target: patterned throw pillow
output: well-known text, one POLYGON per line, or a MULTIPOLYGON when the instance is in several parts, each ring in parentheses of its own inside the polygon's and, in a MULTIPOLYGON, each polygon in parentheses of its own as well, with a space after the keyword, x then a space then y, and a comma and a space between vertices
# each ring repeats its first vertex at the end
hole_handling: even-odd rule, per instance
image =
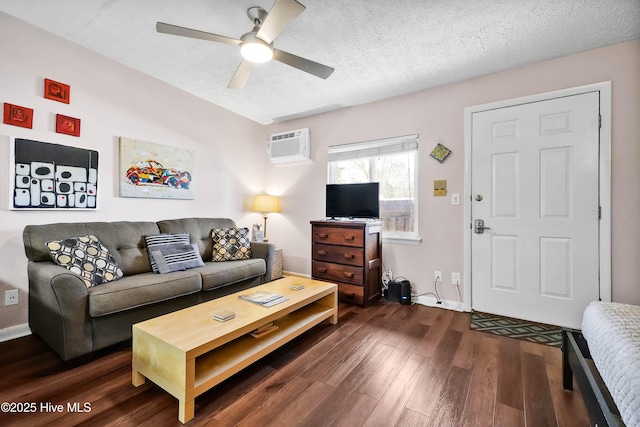
POLYGON ((151 251, 157 250, 166 245, 190 245, 190 241, 189 234, 185 233, 180 233, 178 234, 161 234, 145 236, 145 238, 151 266, 154 273, 159 273, 159 271, 151 251))
POLYGON ((248 228, 223 228, 212 230, 213 250, 212 261, 227 261, 242 260, 251 258, 251 254, 249 234, 248 228))
POLYGON ((87 288, 123 278, 123 272, 105 246, 93 235, 89 235, 47 242, 46 245, 53 259, 56 263, 81 276, 87 288))
POLYGON ((182 244, 162 245, 158 248, 150 251, 156 266, 160 274, 164 274, 176 271, 183 271, 192 268, 205 266, 199 253, 197 244, 186 245, 182 244))

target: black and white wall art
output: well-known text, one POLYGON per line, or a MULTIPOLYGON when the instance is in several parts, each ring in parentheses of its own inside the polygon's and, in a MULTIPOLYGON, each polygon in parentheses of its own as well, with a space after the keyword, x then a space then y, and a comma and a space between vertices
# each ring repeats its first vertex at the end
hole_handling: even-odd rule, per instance
POLYGON ((15 210, 28 209, 97 209, 98 169, 98 155, 97 151, 20 138, 11 138, 11 153, 10 157, 11 165, 10 176, 13 182, 11 194, 10 208, 15 210))

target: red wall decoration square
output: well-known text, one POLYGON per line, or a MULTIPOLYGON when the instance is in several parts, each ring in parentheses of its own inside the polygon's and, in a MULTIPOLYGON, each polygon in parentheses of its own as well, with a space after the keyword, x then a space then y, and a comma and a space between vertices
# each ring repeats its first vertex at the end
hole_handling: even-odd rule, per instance
POLYGON ((56 132, 70 135, 78 137, 80 136, 80 119, 57 114, 56 117, 56 132))
POLYGON ((70 86, 65 84, 48 79, 44 78, 44 96, 45 98, 68 104, 70 103, 70 86))
POLYGON ((4 110, 3 123, 22 127, 32 129, 33 113, 33 109, 7 103, 4 103, 4 110))

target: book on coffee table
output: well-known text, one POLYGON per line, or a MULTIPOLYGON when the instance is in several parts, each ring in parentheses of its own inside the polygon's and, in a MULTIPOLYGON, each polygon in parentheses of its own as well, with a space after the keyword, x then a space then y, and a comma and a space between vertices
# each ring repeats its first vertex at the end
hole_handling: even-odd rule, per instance
POLYGON ((252 331, 254 333, 259 333, 263 332, 272 328, 272 327, 276 324, 272 321, 260 326, 252 331))
POLYGON ((251 302, 261 305, 265 307, 270 307, 280 303, 288 300, 288 298, 283 296, 279 294, 274 293, 265 291, 255 291, 248 294, 239 295, 239 298, 251 302))
POLYGON ((269 333, 274 331, 278 329, 278 326, 272 323, 270 326, 260 327, 252 331, 252 332, 249 334, 255 338, 258 338, 269 333))

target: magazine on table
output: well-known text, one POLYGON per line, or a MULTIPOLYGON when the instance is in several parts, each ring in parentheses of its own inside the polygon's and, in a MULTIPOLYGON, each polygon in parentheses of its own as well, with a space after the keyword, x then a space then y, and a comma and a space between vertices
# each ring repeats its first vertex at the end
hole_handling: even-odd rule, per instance
POLYGON ((266 291, 255 291, 248 294, 244 294, 239 296, 239 298, 261 305, 265 307, 270 307, 272 306, 288 300, 289 299, 279 294, 274 293, 266 291))

